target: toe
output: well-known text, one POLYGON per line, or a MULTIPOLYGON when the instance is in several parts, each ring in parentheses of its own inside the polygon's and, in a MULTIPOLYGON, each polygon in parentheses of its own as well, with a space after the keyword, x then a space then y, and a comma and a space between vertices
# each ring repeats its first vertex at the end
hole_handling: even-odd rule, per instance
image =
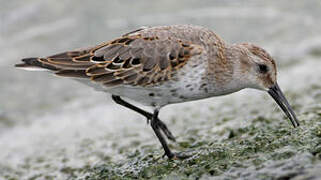
POLYGON ((167 156, 166 152, 162 157, 168 156, 167 157, 169 158, 167 159, 176 160, 183 160, 188 158, 192 156, 193 155, 192 152, 176 152, 174 153, 168 154, 167 156))
POLYGON ((186 159, 192 156, 192 154, 187 152, 176 152, 178 153, 174 153, 174 155, 173 159, 180 160, 186 159))

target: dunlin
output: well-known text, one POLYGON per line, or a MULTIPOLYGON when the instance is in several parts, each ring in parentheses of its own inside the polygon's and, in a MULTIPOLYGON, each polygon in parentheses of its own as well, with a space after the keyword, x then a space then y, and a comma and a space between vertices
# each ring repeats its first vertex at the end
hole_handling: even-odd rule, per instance
POLYGON ((272 57, 263 49, 250 43, 228 44, 212 31, 204 27, 189 25, 175 25, 171 26, 164 26, 143 28, 127 33, 120 37, 93 47, 65 52, 47 57, 21 59, 24 63, 15 65, 23 69, 48 70, 59 76, 75 79, 94 87, 98 90, 110 93, 114 102, 137 112, 146 117, 160 142, 168 158, 183 158, 182 153, 173 153, 169 148, 165 139, 164 135, 169 139, 175 141, 174 137, 165 124, 158 118, 159 110, 166 105, 196 100, 233 93, 245 88, 252 88, 268 92, 281 108, 291 121, 294 127, 299 126, 296 116, 283 94, 276 81, 276 65, 272 57), (154 108, 153 114, 125 101, 120 97, 125 97, 154 108))

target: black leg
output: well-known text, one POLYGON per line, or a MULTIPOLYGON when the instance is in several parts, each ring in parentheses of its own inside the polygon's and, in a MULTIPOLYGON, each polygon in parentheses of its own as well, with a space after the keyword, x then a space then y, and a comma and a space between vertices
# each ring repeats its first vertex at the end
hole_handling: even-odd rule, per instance
POLYGON ((183 159, 187 158, 191 156, 190 154, 178 153, 173 153, 169 148, 167 143, 160 130, 162 130, 165 135, 166 135, 168 139, 175 141, 175 139, 171 132, 170 132, 165 124, 158 118, 159 111, 160 110, 156 109, 153 114, 139 108, 123 100, 118 96, 112 95, 112 98, 116 103, 126 107, 139 113, 143 115, 148 119, 151 120, 151 126, 153 129, 163 148, 165 152, 164 157, 165 155, 170 159, 175 158, 179 159, 183 159))
MULTIPOLYGON (((118 96, 112 95, 112 98, 116 103, 126 107, 144 116, 148 119, 148 121, 153 119, 153 114, 139 108, 125 101, 118 96)), ((175 142, 175 138, 172 134, 167 127, 165 123, 163 123, 156 115, 156 121, 154 123, 157 127, 161 129, 168 139, 169 139, 175 142), (156 122, 158 123, 155 123, 156 122)))
POLYGON ((151 125, 154 131, 162 146, 164 150, 165 151, 164 156, 166 155, 169 159, 174 159, 172 158, 179 159, 184 159, 192 156, 191 155, 187 153, 187 154, 183 152, 179 153, 173 153, 169 148, 167 143, 159 129, 160 128, 159 123, 161 122, 158 118, 159 110, 155 108, 153 116, 151 120, 151 125))
POLYGON ((158 114, 159 112, 157 108, 154 112, 153 116, 151 120, 151 126, 153 129, 163 148, 165 152, 165 155, 170 159, 171 159, 175 156, 171 151, 169 148, 167 143, 160 131, 158 123, 159 123, 158 116, 158 114))

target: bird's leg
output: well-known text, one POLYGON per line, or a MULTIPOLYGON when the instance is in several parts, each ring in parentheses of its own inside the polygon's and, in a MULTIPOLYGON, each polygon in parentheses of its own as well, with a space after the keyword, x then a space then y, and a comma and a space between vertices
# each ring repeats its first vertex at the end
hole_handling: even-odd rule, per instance
POLYGON ((183 153, 173 153, 169 148, 166 141, 160 131, 161 129, 163 132, 167 137, 169 139, 173 141, 175 141, 175 139, 171 132, 169 131, 167 127, 158 117, 159 110, 157 109, 155 110, 153 114, 139 108, 127 102, 120 98, 120 96, 112 95, 112 98, 116 103, 126 107, 145 116, 147 118, 151 120, 151 125, 157 137, 161 143, 163 148, 165 152, 164 156, 166 155, 169 159, 176 158, 180 159, 184 159, 189 157, 191 156, 183 153))
MULTIPOLYGON (((127 102, 120 98, 120 96, 112 95, 112 99, 118 104, 128 108, 144 116, 149 120, 152 120, 153 118, 153 114, 148 112, 133 105, 127 102)), ((175 138, 172 134, 167 127, 165 123, 164 123, 156 116, 157 121, 156 126, 161 129, 168 139, 169 139, 175 142, 175 138)))
POLYGON ((165 152, 165 155, 170 159, 171 159, 175 156, 171 151, 168 146, 167 142, 166 141, 161 133, 159 127, 160 129, 159 122, 160 122, 158 118, 159 111, 160 110, 156 109, 155 108, 154 113, 151 120, 151 126, 153 129, 163 148, 165 152))
POLYGON ((185 154, 184 152, 178 153, 173 153, 169 148, 167 143, 159 129, 160 127, 159 123, 161 122, 158 118, 159 110, 157 107, 154 111, 153 118, 152 116, 151 122, 151 126, 153 129, 162 146, 164 150, 165 151, 164 156, 166 156, 170 159, 183 159, 187 158, 191 156, 190 154, 185 154))

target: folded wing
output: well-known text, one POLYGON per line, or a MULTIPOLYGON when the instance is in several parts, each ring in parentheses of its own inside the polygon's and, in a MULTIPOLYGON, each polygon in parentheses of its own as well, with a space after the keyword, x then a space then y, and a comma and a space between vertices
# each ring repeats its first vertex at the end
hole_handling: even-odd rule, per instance
POLYGON ((84 78, 105 85, 103 86, 111 87, 123 84, 137 86, 145 86, 158 84, 170 79, 175 75, 176 71, 184 66, 192 56, 198 55, 202 53, 203 49, 200 45, 197 45, 190 42, 175 38, 169 36, 165 38, 159 38, 156 33, 148 34, 140 33, 140 31, 135 31, 109 42, 104 43, 95 47, 85 49, 66 52, 43 58, 31 58, 21 59, 24 63, 15 65, 16 67, 27 68, 40 68, 49 70, 60 76, 79 78, 84 78))

